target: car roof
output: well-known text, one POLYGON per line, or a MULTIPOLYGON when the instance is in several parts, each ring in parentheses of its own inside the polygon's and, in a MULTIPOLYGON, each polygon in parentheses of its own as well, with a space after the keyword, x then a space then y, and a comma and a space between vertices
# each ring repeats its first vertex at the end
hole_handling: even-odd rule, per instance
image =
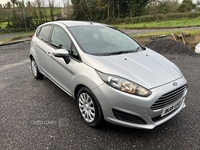
POLYGON ((100 23, 88 21, 77 21, 67 20, 63 20, 61 21, 54 21, 46 23, 44 24, 63 24, 69 27, 74 26, 91 25, 97 25, 104 26, 108 26, 108 25, 100 23))

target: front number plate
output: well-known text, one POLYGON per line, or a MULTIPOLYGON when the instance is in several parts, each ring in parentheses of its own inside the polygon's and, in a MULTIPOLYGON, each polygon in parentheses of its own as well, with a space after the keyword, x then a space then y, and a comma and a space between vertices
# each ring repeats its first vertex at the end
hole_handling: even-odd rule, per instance
POLYGON ((172 104, 164 108, 163 108, 161 116, 162 117, 166 115, 174 110, 179 107, 182 103, 182 98, 179 99, 179 100, 172 104))

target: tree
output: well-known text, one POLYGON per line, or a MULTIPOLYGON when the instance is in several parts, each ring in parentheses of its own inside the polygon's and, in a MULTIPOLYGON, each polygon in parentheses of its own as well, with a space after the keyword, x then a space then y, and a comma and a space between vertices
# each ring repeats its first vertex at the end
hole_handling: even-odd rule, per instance
POLYGON ((32 6, 30 1, 28 1, 26 5, 27 5, 27 8, 31 8, 32 6))
POLYGON ((11 0, 11 2, 13 6, 13 8, 15 8, 15 4, 17 4, 17 0, 11 0))
POLYGON ((54 21, 54 14, 53 13, 55 1, 53 0, 48 0, 50 12, 51 20, 54 21))
POLYGON ((12 6, 10 2, 9 1, 5 4, 4 8, 9 9, 11 9, 12 6))
POLYGON ((44 19, 46 23, 48 19, 45 7, 45 0, 41 0, 41 4, 44 18, 44 19))
POLYGON ((115 19, 115 18, 119 18, 132 17, 144 15, 144 9, 147 4, 150 1, 148 0, 71 0, 73 7, 74 12, 73 13, 74 19, 79 20, 89 20, 86 18, 97 21, 105 21, 109 22, 115 19))
POLYGON ((128 10, 130 15, 129 16, 131 17, 136 16, 140 16, 144 14, 143 12, 143 8, 148 4, 149 0, 129 0, 128 3, 128 10))
POLYGON ((35 23, 37 27, 38 25, 39 27, 40 23, 39 19, 40 21, 39 16, 37 9, 37 4, 36 0, 33 4, 32 2, 31 15, 33 16, 33 20, 35 23))
POLYGON ((73 19, 78 20, 88 20, 88 18, 89 18, 87 14, 88 14, 88 10, 86 4, 86 0, 71 0, 71 1, 73 5, 73 9, 74 11, 72 17, 73 15, 73 19))
POLYGON ((145 15, 154 15, 155 19, 156 17, 157 14, 162 14, 173 13, 177 12, 177 10, 180 5, 178 2, 178 0, 152 0, 154 1, 150 1, 147 5, 145 9, 145 15))
MULTIPOLYGON (((39 15, 40 21, 39 19, 39 24, 41 24, 45 22, 44 19, 44 15, 42 9, 42 5, 41 0, 36 0, 36 6, 38 9, 39 15)), ((36 12, 35 13, 37 14, 37 10, 35 10, 36 12)))
POLYGON ((182 4, 179 6, 178 11, 181 12, 188 12, 195 8, 197 6, 191 2, 193 1, 191 0, 183 0, 182 4))
POLYGON ((73 9, 71 4, 70 6, 70 1, 68 0, 63 0, 64 8, 62 10, 62 18, 66 19, 70 19, 73 13, 73 9))
POLYGON ((167 14, 168 13, 172 13, 176 12, 179 6, 178 0, 160 0, 159 2, 158 0, 157 13, 167 14))

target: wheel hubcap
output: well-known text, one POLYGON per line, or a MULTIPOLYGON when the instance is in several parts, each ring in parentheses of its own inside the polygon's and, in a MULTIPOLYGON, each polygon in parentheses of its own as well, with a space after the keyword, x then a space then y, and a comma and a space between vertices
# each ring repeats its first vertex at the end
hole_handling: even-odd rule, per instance
POLYGON ((82 93, 79 97, 79 108, 82 115, 85 120, 85 121, 90 122, 94 121, 95 117, 95 109, 94 104, 91 97, 86 93, 82 93))
POLYGON ((37 76, 37 68, 36 64, 34 60, 33 59, 31 65, 32 63, 31 67, 32 65, 32 72, 34 76, 37 76))

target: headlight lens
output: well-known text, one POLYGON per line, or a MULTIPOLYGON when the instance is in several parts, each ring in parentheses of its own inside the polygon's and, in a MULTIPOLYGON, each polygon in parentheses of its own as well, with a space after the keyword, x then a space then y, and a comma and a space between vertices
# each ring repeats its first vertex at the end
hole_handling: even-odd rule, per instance
POLYGON ((127 80, 123 78, 116 76, 107 74, 97 71, 98 75, 100 76, 103 81, 112 87, 121 91, 135 95, 145 97, 149 96, 151 93, 152 92, 147 89, 133 82, 127 80))

